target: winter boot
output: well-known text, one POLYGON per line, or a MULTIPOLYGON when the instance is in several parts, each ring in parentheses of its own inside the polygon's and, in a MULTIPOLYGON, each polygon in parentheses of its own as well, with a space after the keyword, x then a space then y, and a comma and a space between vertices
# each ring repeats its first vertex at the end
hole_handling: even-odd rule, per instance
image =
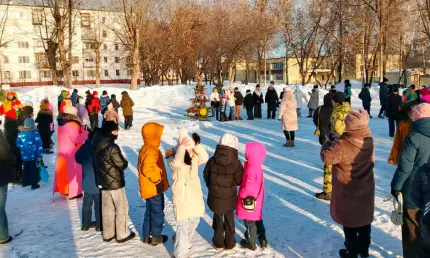
POLYGON ((290 144, 292 145, 289 147, 295 147, 294 140, 291 140, 290 144))
POLYGON ((83 225, 81 228, 82 231, 87 231, 91 228, 95 228, 96 226, 96 222, 92 221, 94 222, 91 222, 91 223, 87 225, 83 225))
POLYGON ((291 140, 287 140, 287 143, 282 146, 286 147, 291 147, 291 140))
POLYGON ((264 235, 259 235, 259 237, 260 247, 263 248, 263 249, 268 247, 268 242, 265 235, 263 234, 264 235))
POLYGON ((331 193, 328 193, 323 192, 315 194, 315 197, 319 199, 328 201, 331 200, 331 193))
POLYGON ((244 248, 254 251, 257 249, 257 245, 256 247, 255 242, 254 244, 245 239, 241 240, 240 244, 242 248, 244 248))
POLYGON ((136 235, 134 232, 131 232, 129 236, 124 239, 120 240, 117 240, 117 243, 124 243, 128 241, 133 239, 136 235))
POLYGON ((41 187, 40 186, 39 184, 36 184, 31 186, 31 190, 35 190, 41 187))
POLYGON ((358 258, 358 256, 356 253, 355 255, 350 253, 345 249, 340 249, 339 252, 339 256, 342 258, 358 258))
POLYGON ((162 235, 158 237, 152 237, 150 240, 150 244, 153 246, 158 246, 156 245, 160 244, 164 243, 168 241, 168 236, 164 235, 162 235))

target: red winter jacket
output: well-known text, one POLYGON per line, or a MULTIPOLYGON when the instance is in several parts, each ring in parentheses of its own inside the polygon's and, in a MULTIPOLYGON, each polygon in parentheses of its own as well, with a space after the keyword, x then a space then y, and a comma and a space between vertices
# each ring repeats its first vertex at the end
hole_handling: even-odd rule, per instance
POLYGON ((12 100, 5 100, 0 107, 0 115, 5 115, 6 118, 17 120, 18 119, 19 111, 16 111, 15 108, 16 107, 20 110, 22 110, 23 106, 21 102, 17 99, 15 98, 12 100))
POLYGON ((87 107, 89 115, 90 114, 97 114, 101 111, 101 107, 100 102, 98 97, 93 97, 93 99, 92 99, 90 104, 87 107))

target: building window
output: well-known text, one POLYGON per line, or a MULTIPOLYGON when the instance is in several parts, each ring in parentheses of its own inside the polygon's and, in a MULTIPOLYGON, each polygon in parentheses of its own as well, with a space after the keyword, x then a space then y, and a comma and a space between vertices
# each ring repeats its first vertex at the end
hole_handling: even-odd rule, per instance
POLYGON ((43 45, 43 41, 40 39, 37 40, 36 39, 34 43, 35 47, 39 48, 43 48, 44 46, 43 45))
POLYGON ((119 63, 119 57, 115 57, 115 63, 119 63))
POLYGON ((43 10, 37 9, 33 9, 32 12, 32 24, 35 25, 42 25, 43 17, 43 10))
POLYGON ((281 62, 277 63, 273 63, 272 66, 272 70, 281 70, 283 69, 283 65, 285 65, 281 62))
POLYGON ((72 56, 72 63, 75 64, 79 64, 79 56, 72 56))
POLYGON ((108 58, 106 57, 104 57, 104 62, 107 63, 108 62, 108 58))
POLYGON ((6 56, 4 56, 4 63, 9 63, 9 58, 6 56))
POLYGON ((29 71, 19 71, 19 79, 30 79, 31 77, 31 72, 29 71))
POLYGON ((81 27, 90 27, 90 15, 87 13, 82 13, 81 16, 81 27))
POLYGON ((30 63, 30 57, 26 56, 19 56, 19 63, 30 63))
POLYGON ((115 50, 119 50, 119 46, 117 42, 115 45, 115 50))
POLYGON ((105 49, 107 49, 107 44, 103 44, 103 49, 107 50, 105 49))
POLYGON ((87 77, 95 77, 95 70, 87 70, 87 77))
POLYGON ((104 70, 104 74, 107 78, 109 75, 109 74, 108 70, 104 70))
POLYGON ((84 49, 95 49, 95 45, 96 44, 87 42, 85 43, 84 44, 84 49))
POLYGON ((29 48, 29 43, 28 42, 20 41, 18 43, 18 48, 29 48))
POLYGON ((10 80, 11 79, 11 75, 10 71, 5 71, 4 74, 5 79, 10 80))
POLYGON ((106 20, 106 17, 102 17, 102 24, 105 24, 106 20))
POLYGON ((102 37, 107 37, 107 32, 108 31, 104 30, 102 32, 102 37))
POLYGON ((41 71, 40 72, 40 77, 43 78, 51 78, 51 74, 50 70, 43 70, 41 71))
POLYGON ((88 56, 85 56, 85 62, 88 63, 93 63, 94 61, 94 57, 90 55, 86 55, 88 56))
POLYGON ((120 70, 116 70, 116 76, 120 76, 120 70))
POLYGON ((79 71, 77 70, 73 70, 72 72, 72 76, 76 78, 77 77, 79 77, 79 71))
POLYGON ((283 74, 281 73, 276 73, 275 76, 275 80, 280 81, 284 80, 283 79, 283 74))

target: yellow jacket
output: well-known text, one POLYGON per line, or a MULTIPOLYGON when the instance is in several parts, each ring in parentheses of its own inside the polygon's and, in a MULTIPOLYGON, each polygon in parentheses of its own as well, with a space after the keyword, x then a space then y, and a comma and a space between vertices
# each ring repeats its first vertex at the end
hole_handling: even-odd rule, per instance
POLYGON ((338 134, 339 136, 343 134, 345 130, 346 126, 345 125, 345 119, 347 115, 351 112, 351 108, 348 102, 344 102, 343 105, 334 108, 331 118, 331 132, 338 134))
POLYGON ((142 135, 144 142, 139 154, 138 165, 138 171, 139 173, 138 178, 140 186, 140 192, 141 196, 144 200, 157 196, 156 185, 162 182, 164 187, 163 192, 167 191, 169 187, 169 182, 168 182, 162 153, 159 149, 164 126, 154 122, 148 122, 142 128, 142 135))

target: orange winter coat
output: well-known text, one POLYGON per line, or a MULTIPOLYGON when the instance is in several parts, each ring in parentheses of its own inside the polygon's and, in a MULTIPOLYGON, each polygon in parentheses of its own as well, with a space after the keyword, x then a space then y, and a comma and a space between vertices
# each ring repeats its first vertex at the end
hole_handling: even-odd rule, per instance
POLYGON ((164 128, 164 126, 154 122, 148 122, 142 128, 142 135, 144 142, 139 154, 138 165, 138 171, 139 173, 138 178, 140 186, 140 192, 141 196, 144 200, 157 196, 156 185, 162 182, 164 186, 163 193, 169 188, 169 183, 167 179, 166 171, 162 153, 159 149, 161 138, 164 128))

